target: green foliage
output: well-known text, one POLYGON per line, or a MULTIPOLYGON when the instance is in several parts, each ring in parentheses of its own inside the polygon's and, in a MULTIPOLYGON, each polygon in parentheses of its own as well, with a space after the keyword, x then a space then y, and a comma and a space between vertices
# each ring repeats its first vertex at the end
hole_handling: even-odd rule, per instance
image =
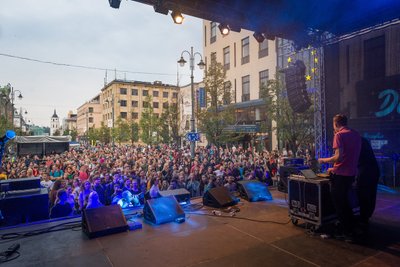
POLYGON ((265 99, 267 116, 276 122, 276 126, 272 126, 272 130, 277 130, 278 138, 284 145, 295 153, 296 153, 299 147, 306 146, 314 142, 313 107, 309 108, 305 113, 296 113, 291 109, 286 92, 281 80, 279 78, 268 80, 267 86, 262 86, 260 89, 260 96, 265 99))
POLYGON ((60 136, 61 134, 61 132, 58 128, 53 134, 53 136, 60 136))
POLYGON ((12 129, 13 127, 12 123, 10 122, 12 121, 8 121, 5 116, 0 116, 0 136, 3 136, 6 131, 12 129))
POLYGON ((111 135, 110 128, 108 128, 102 121, 101 126, 98 130, 97 128, 98 134, 98 139, 101 143, 106 144, 110 143, 111 139, 111 135))
POLYGON ((160 125, 160 118, 158 118, 154 112, 154 110, 152 104, 152 98, 149 96, 147 96, 145 101, 148 103, 148 107, 143 109, 142 115, 139 123, 141 131, 140 136, 141 140, 145 143, 150 145, 157 144, 159 139, 160 125))
POLYGON ((118 117, 116 121, 115 135, 115 141, 116 141, 120 144, 124 142, 126 142, 130 140, 130 130, 131 132, 130 126, 127 122, 119 117, 118 117))
POLYGON ((137 122, 131 121, 130 126, 130 140, 132 144, 139 141, 139 124, 137 122))
POLYGON ((161 115, 160 122, 160 135, 162 143, 166 143, 165 144, 173 142, 173 143, 178 144, 179 142, 179 113, 178 109, 177 104, 173 104, 163 110, 163 114, 161 115))
POLYGON ((227 132, 224 129, 229 125, 234 125, 236 120, 233 105, 227 105, 223 106, 224 104, 231 103, 231 83, 225 83, 226 74, 222 64, 215 61, 212 61, 209 67, 204 80, 207 98, 207 102, 210 104, 207 109, 202 110, 198 113, 199 127, 203 134, 205 134, 209 143, 217 145, 225 144, 230 142, 234 142, 241 137, 233 133, 227 132))

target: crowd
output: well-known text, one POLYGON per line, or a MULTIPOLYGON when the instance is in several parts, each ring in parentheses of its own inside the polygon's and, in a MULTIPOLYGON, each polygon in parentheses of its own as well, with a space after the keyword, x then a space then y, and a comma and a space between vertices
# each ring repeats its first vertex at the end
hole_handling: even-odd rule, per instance
POLYGON ((42 157, 36 156, 8 157, 4 159, 0 174, 3 178, 12 179, 31 177, 41 177, 41 186, 49 190, 50 217, 59 217, 75 213, 80 213, 83 209, 113 204, 118 204, 123 207, 138 206, 143 204, 145 199, 159 196, 159 191, 183 188, 187 189, 193 198, 201 195, 212 187, 225 186, 231 191, 237 191, 237 181, 245 179, 256 179, 272 185, 272 178, 276 175, 285 155, 276 151, 272 152, 265 151, 259 152, 234 146, 228 149, 218 148, 214 146, 196 148, 195 156, 192 160, 188 147, 182 149, 164 145, 151 147, 147 146, 100 146, 72 148, 68 151, 61 154, 53 154, 42 157))

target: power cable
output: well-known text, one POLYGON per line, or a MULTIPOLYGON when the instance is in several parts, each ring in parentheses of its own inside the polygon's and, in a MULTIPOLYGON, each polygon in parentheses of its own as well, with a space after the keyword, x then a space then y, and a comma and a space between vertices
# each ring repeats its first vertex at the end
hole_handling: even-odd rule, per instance
POLYGON ((62 63, 37 59, 25 57, 18 56, 4 53, 0 53, 0 56, 6 57, 23 60, 40 63, 53 65, 67 67, 79 68, 93 70, 97 70, 115 72, 136 74, 153 75, 177 76, 175 75, 177 74, 167 73, 148 72, 144 72, 125 70, 113 69, 109 68, 97 67, 81 65, 62 63))

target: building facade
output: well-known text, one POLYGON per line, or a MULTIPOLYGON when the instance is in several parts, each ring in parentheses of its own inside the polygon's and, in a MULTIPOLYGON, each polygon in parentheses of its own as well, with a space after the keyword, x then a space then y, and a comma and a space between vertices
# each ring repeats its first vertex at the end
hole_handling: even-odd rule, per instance
POLYGON ((51 118, 50 129, 50 135, 52 136, 56 134, 58 131, 58 135, 59 135, 63 134, 60 132, 61 130, 58 114, 57 116, 56 111, 55 109, 54 112, 51 118))
POLYGON ((76 127, 79 136, 83 136, 88 132, 90 128, 100 128, 102 121, 102 112, 101 97, 100 93, 93 98, 82 105, 77 109, 76 127))
POLYGON ((169 105, 177 104, 178 98, 179 88, 173 85, 165 84, 159 81, 150 82, 118 80, 114 80, 105 85, 101 91, 102 121, 109 127, 113 127, 118 118, 139 123, 143 110, 151 105, 152 105, 154 112, 159 117, 169 105), (147 102, 151 98, 151 103, 147 102))
MULTIPOLYGON (((276 45, 276 41, 265 39, 259 42, 253 36, 254 32, 242 29, 239 33, 231 31, 228 35, 223 36, 218 29, 218 23, 205 20, 203 22, 203 48, 206 65, 210 64, 211 60, 215 60, 223 65, 226 72, 226 85, 231 87, 233 98, 236 108, 236 125, 247 125, 274 124, 266 117, 265 108, 265 103, 259 101, 260 97, 260 87, 267 84, 268 79, 275 79, 277 60, 276 45)), ((256 142, 262 140, 264 146, 270 149, 277 149, 277 140, 275 132, 260 132, 260 129, 253 132, 252 136, 248 136, 248 141, 256 142)))
POLYGON ((75 129, 76 131, 77 127, 77 114, 76 114, 71 111, 69 111, 66 118, 64 118, 62 127, 64 131, 65 130, 70 131, 75 129))

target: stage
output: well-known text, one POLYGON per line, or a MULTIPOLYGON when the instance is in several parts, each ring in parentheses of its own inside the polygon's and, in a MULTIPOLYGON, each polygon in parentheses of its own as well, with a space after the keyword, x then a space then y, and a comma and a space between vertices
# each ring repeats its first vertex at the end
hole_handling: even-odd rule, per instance
MULTIPOLYGON (((3 265, 6 266, 157 266, 358 266, 398 266, 400 259, 400 192, 379 192, 375 213, 371 223, 369 239, 365 245, 352 244, 330 238, 324 239, 318 234, 312 235, 302 227, 293 225, 289 219, 285 194, 275 190, 270 190, 275 200, 250 203, 242 199, 238 206, 241 210, 235 216, 243 219, 214 216, 211 208, 196 210, 186 213, 186 221, 180 224, 175 222, 154 226, 144 222, 142 229, 107 236, 89 240, 80 229, 58 231, 7 242, 1 241, 0 250, 5 250, 14 243, 20 243, 20 257, 3 265)), ((81 218, 3 229, 1 233, 28 231, 47 227, 65 222, 75 222, 81 218)), ((135 220, 143 223, 143 218, 130 215, 135 220)), ((135 214, 135 210, 131 210, 127 213, 135 214)), ((195 203, 201 201, 198 199, 193 201, 195 203)), ((230 216, 227 212, 222 216, 230 216)))

